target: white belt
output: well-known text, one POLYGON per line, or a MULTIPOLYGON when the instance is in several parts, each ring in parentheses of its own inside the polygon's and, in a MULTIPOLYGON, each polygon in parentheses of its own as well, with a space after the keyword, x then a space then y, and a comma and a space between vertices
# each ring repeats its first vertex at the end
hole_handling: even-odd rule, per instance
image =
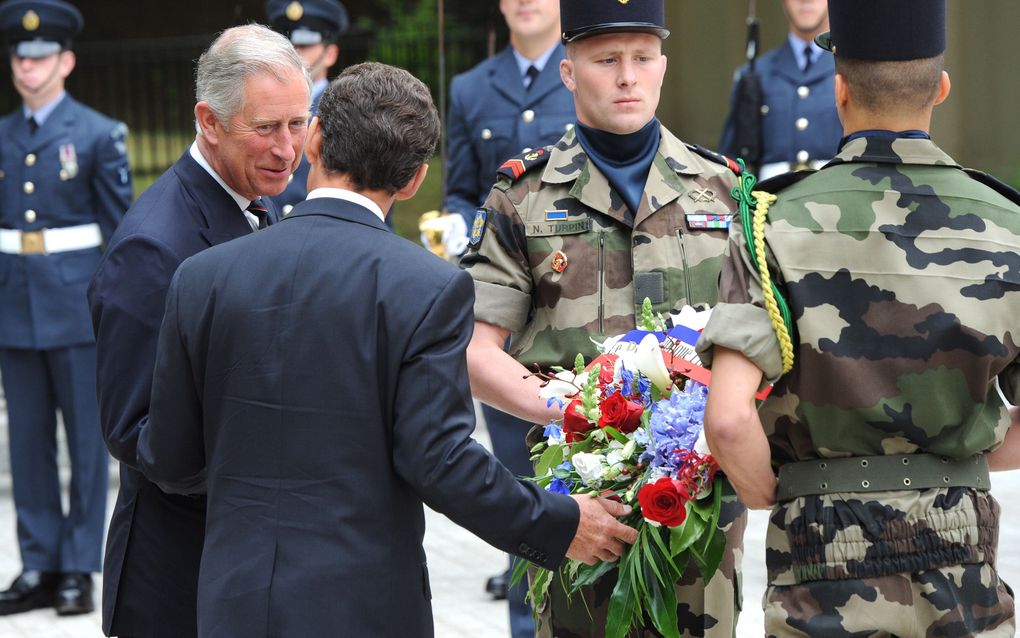
POLYGON ((759 180, 765 180, 787 172, 801 170, 809 168, 817 170, 826 164, 828 160, 820 160, 816 159, 805 162, 780 162, 770 163, 762 165, 758 173, 759 180))
POLYGON ((99 247, 102 243, 102 237, 98 223, 91 223, 82 225, 34 231, 25 231, 9 229, 0 229, 0 253, 17 255, 44 254, 63 252, 99 247))

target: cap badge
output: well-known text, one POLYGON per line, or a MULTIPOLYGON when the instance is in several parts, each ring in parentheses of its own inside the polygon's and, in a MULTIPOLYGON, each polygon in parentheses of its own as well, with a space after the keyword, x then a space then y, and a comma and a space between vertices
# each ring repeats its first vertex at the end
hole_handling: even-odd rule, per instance
POLYGON ((40 19, 38 14, 34 10, 29 10, 24 15, 22 21, 22 25, 25 30, 31 32, 37 30, 40 25, 40 19))
POLYGON ((621 3, 620 4, 624 5, 628 4, 630 0, 617 0, 621 3))
POLYGON ((288 19, 295 22, 299 20, 303 17, 304 11, 302 4, 295 0, 286 7, 285 14, 288 19))

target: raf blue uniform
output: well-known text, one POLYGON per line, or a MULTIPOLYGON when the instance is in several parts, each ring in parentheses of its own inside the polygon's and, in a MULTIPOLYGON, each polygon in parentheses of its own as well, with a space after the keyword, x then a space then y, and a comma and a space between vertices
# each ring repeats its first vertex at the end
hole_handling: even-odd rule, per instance
POLYGON ((496 172, 502 163, 528 149, 554 144, 576 121, 573 96, 561 82, 558 63, 564 58, 563 44, 558 44, 529 88, 525 88, 513 51, 509 47, 493 57, 454 77, 450 88, 451 102, 448 121, 448 167, 444 209, 462 214, 469 229, 476 211, 491 190, 496 178, 496 172))
MULTIPOLYGON (((33 113, 33 123, 28 122, 26 106, 0 119, 0 367, 7 404, 12 480, 17 520, 17 534, 24 571, 12 588, 2 593, 2 613, 13 613, 35 607, 53 605, 53 575, 66 574, 58 586, 58 597, 74 588, 75 592, 68 606, 57 600, 57 613, 78 613, 92 610, 90 573, 100 571, 108 484, 108 458, 100 433, 95 386, 97 358, 85 290, 100 258, 101 244, 108 241, 131 201, 132 183, 125 146, 127 127, 62 94, 33 113), (72 470, 68 513, 63 513, 56 450, 56 410, 62 413, 72 470), (43 581, 25 576, 35 572, 44 574, 43 581)), ((45 58, 59 53, 81 26, 81 14, 65 3, 16 0, 0 7, 0 20, 11 44, 11 55, 21 58, 45 58)))
MULTIPOLYGON (((762 179, 797 168, 821 165, 835 155, 843 130, 838 118, 834 100, 834 59, 831 54, 818 49, 809 69, 805 73, 794 52, 792 36, 785 44, 764 54, 756 62, 756 70, 761 80, 763 99, 761 111, 762 152, 761 165, 762 179)), ((735 131, 734 112, 736 96, 735 90, 730 97, 730 109, 719 146, 720 152, 734 157, 739 155, 734 138, 735 131)), ((746 65, 737 70, 737 79, 749 70, 746 65)), ((802 47, 806 44, 797 39, 798 46, 802 47)))
MULTIPOLYGON (((573 97, 563 84, 559 74, 559 63, 564 57, 564 45, 557 43, 542 68, 526 88, 520 67, 510 47, 454 78, 451 84, 451 103, 448 121, 448 167, 444 210, 461 214, 470 229, 477 209, 491 190, 501 163, 527 149, 538 148, 553 144, 574 125, 576 118, 573 97)), ((524 438, 532 424, 483 404, 483 411, 495 455, 514 475, 529 476, 533 472, 524 438)), ((530 611, 523 600, 525 588, 520 586, 509 592, 511 633, 514 637, 534 635, 534 627, 530 611)))

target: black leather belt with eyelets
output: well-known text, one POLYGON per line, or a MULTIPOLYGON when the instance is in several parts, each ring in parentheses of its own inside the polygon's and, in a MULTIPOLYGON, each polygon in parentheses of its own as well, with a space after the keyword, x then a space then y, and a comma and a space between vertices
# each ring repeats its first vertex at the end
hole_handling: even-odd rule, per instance
POLYGON ((983 454, 957 459, 930 454, 913 454, 819 459, 785 464, 779 468, 777 500, 781 502, 804 496, 848 492, 874 492, 900 490, 918 490, 931 488, 960 486, 983 490, 990 489, 989 469, 983 454))

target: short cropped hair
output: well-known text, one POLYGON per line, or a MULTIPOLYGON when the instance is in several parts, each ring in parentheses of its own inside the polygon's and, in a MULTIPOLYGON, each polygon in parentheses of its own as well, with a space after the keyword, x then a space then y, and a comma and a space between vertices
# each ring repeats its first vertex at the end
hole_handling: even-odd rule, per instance
POLYGON ((851 59, 835 56, 836 73, 843 75, 851 90, 852 98, 857 105, 873 113, 908 110, 921 110, 931 107, 939 91, 941 75, 944 68, 944 55, 940 54, 934 57, 902 61, 876 61, 851 59))
POLYGON ((322 168, 328 173, 344 174, 358 190, 382 191, 392 195, 407 185, 420 167, 433 156, 440 136, 439 116, 428 89, 422 82, 405 70, 379 63, 368 62, 349 67, 328 86, 320 99, 318 115, 322 139, 320 152, 322 168))
POLYGON ((245 107, 245 80, 251 76, 269 74, 281 82, 287 81, 290 74, 296 71, 311 89, 311 80, 302 60, 288 39, 275 31, 261 25, 249 24, 228 29, 222 32, 199 59, 196 72, 196 101, 205 101, 221 123, 226 126, 229 120, 245 107))

